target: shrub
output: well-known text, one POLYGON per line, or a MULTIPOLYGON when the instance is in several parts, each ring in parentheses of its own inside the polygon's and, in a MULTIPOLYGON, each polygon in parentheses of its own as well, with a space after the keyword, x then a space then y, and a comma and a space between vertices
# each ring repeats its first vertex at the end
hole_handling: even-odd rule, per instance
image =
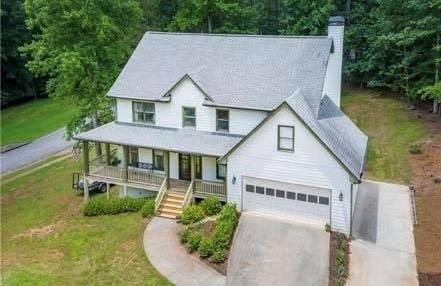
POLYGON ((183 211, 181 218, 181 221, 185 224, 189 224, 197 222, 203 219, 204 217, 204 213, 202 209, 199 205, 191 205, 183 211))
POLYGON ((412 154, 421 154, 423 150, 422 149, 422 145, 420 144, 414 144, 410 145, 410 147, 409 152, 412 154))
POLYGON ((218 218, 216 226, 213 233, 213 244, 220 248, 227 248, 229 245, 234 232, 234 230, 238 221, 238 215, 234 204, 227 204, 220 213, 220 217, 218 218))
POLYGON ((238 220, 238 215, 236 210, 236 206, 233 204, 229 204, 225 205, 220 213, 220 217, 219 220, 222 221, 229 221, 232 223, 236 224, 238 220))
POLYGON ((221 211, 222 207, 222 205, 220 201, 216 197, 210 196, 212 197, 208 197, 201 202, 200 205, 202 208, 206 216, 211 216, 218 214, 221 211))
POLYGON ((155 213, 155 203, 154 199, 148 199, 144 204, 141 209, 141 213, 143 217, 148 217, 148 218, 152 217, 155 213))
POLYGON ((139 211, 146 201, 146 199, 142 198, 134 198, 127 197, 123 198, 111 198, 113 199, 99 198, 90 200, 85 204, 84 211, 84 215, 86 216, 109 215, 113 215, 125 212, 134 212, 139 211))
POLYGON ((189 238, 191 231, 191 229, 187 227, 185 228, 181 231, 180 232, 179 234, 181 243, 185 244, 186 243, 188 242, 188 238, 189 238))
POLYGON ((219 263, 223 262, 226 258, 226 251, 224 249, 218 248, 220 249, 216 249, 211 256, 210 255, 209 261, 215 263, 219 263))
POLYGON ((188 251, 191 252, 198 249, 199 247, 199 245, 202 239, 202 235, 198 232, 189 230, 191 231, 189 233, 187 236, 187 241, 185 245, 188 251))
POLYGON ((204 257, 202 258, 208 257, 212 255, 214 251, 214 247, 211 239, 207 238, 204 237, 200 242, 198 249, 198 250, 200 257, 204 257))

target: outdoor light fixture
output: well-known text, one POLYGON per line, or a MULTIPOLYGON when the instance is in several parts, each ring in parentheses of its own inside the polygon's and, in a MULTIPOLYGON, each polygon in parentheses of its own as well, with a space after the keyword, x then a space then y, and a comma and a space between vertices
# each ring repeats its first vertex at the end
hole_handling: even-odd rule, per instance
POLYGON ((234 185, 236 182, 236 178, 234 175, 232 179, 232 184, 234 185))
POLYGON ((343 201, 343 196, 342 192, 340 192, 339 197, 339 201, 343 201))

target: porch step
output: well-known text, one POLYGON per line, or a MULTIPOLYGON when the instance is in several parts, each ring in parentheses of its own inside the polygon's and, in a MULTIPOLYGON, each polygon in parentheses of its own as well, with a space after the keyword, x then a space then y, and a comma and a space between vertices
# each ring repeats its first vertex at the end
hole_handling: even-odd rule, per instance
POLYGON ((182 214, 182 205, 184 198, 185 194, 178 192, 171 191, 167 191, 163 200, 162 200, 158 210, 158 215, 162 217, 171 218, 176 219, 177 217, 178 216, 182 214))

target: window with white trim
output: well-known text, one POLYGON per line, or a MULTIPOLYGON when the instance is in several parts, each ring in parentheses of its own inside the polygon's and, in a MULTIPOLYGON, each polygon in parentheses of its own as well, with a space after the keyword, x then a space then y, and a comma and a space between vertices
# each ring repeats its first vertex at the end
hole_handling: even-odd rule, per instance
POLYGON ((193 107, 183 107, 182 112, 183 112, 182 125, 184 127, 196 127, 196 109, 193 107))
POLYGON ((153 124, 155 123, 155 104, 151 102, 138 102, 134 101, 133 103, 132 101, 133 115, 133 121, 136 122, 146 123, 153 124))
POLYGON ((278 127, 278 150, 282 151, 286 151, 293 152, 294 150, 294 126, 290 126, 280 125, 278 127))

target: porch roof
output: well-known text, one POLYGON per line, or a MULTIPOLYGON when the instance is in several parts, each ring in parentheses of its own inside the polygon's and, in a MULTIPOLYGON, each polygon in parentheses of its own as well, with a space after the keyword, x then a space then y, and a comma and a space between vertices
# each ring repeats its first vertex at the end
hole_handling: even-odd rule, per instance
POLYGON ((153 126, 138 125, 134 124, 117 122, 112 122, 99 127, 77 135, 73 138, 80 140, 84 140, 102 142, 122 145, 142 147, 170 151, 195 154, 220 157, 227 153, 231 148, 241 140, 244 136, 203 131, 187 128, 182 129, 153 126))

